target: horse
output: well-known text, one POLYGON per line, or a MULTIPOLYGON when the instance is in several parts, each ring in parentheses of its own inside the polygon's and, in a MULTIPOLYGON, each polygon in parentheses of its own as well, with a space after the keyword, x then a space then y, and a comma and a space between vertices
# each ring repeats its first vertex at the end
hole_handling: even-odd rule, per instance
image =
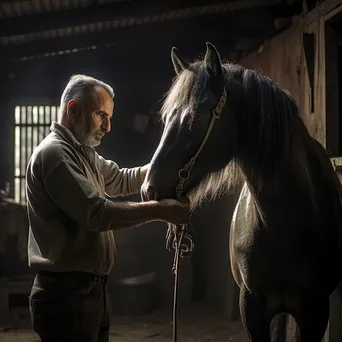
POLYGON ((249 340, 253 342, 273 340, 270 325, 278 315, 291 314, 297 323, 302 342, 322 342, 329 318, 329 296, 337 287, 341 278, 341 242, 342 234, 341 185, 323 146, 310 135, 299 114, 299 109, 289 91, 283 89, 261 73, 227 61, 222 61, 216 47, 207 42, 204 58, 189 62, 179 56, 176 48, 172 48, 171 57, 176 76, 161 105, 160 114, 164 127, 160 142, 153 155, 141 192, 142 200, 159 200, 165 198, 177 198, 177 189, 189 198, 192 208, 196 208, 205 200, 211 200, 240 187, 240 193, 231 222, 229 244, 229 253, 232 272, 239 289, 239 305, 242 323, 249 340))

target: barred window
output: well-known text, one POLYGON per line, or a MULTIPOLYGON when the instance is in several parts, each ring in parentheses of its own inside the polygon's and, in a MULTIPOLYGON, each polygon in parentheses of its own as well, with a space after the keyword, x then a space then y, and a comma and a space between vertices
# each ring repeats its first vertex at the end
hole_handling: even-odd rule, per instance
POLYGON ((31 155, 40 142, 48 135, 50 131, 49 129, 52 121, 58 121, 60 113, 59 112, 59 106, 52 106, 23 105, 15 107, 15 122, 14 133, 15 137, 14 160, 14 197, 17 202, 26 203, 25 182, 26 168, 31 155))

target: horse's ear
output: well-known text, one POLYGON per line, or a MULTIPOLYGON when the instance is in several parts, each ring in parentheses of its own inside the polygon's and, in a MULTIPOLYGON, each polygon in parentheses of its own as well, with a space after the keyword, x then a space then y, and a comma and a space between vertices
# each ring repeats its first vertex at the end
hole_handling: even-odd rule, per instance
POLYGON ((207 48, 206 53, 204 58, 204 62, 205 66, 210 73, 214 76, 220 76, 222 73, 222 68, 221 59, 219 54, 215 46, 208 42, 206 42, 206 46, 207 48))
POLYGON ((175 71, 177 75, 181 73, 186 67, 186 64, 184 60, 180 57, 178 57, 176 51, 177 51, 176 47, 173 47, 171 51, 171 57, 174 68, 175 71))

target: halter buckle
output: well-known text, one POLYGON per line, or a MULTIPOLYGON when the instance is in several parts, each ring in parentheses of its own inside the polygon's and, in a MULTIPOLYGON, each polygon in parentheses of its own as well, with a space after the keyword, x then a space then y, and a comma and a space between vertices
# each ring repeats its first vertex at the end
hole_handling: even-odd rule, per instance
POLYGON ((190 171, 189 171, 184 168, 183 167, 180 171, 179 169, 178 176, 179 178, 185 181, 189 179, 190 175, 190 171))

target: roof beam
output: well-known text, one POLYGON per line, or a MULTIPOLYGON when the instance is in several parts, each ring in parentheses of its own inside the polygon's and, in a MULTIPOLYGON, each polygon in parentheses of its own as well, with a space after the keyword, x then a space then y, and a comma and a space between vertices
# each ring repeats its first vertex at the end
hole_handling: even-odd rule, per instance
MULTIPOLYGON (((155 16, 179 10, 190 9, 190 13, 186 14, 191 16, 191 11, 198 7, 218 5, 219 4, 226 8, 226 13, 231 10, 232 3, 239 3, 237 0, 230 2, 219 0, 203 0, 193 1, 189 0, 179 1, 155 2, 146 2, 142 1, 137 3, 133 2, 115 2, 104 5, 93 5, 84 9, 79 9, 42 14, 1 20, 1 24, 0 37, 6 37, 51 30, 92 24, 100 22, 127 21, 132 18, 137 19, 150 18, 150 21, 155 16)), ((287 6, 269 6, 268 14, 272 9, 279 9, 278 13, 287 9, 287 6)), ((240 16, 240 11, 230 12, 235 16, 240 16)), ((255 10, 258 6, 258 1, 255 1, 255 10)), ((249 6, 249 10, 254 9, 249 6)))
POLYGON ((147 48, 151 47, 152 42, 159 44, 160 41, 164 41, 170 44, 174 44, 182 40, 187 36, 189 40, 189 44, 199 41, 205 42, 205 40, 214 41, 218 39, 235 40, 242 38, 259 38, 270 34, 270 32, 275 32, 274 21, 271 17, 267 16, 263 17, 257 16, 247 10, 244 15, 237 16, 234 14, 203 18, 200 20, 181 20, 152 24, 147 24, 137 27, 122 28, 100 32, 62 37, 46 40, 41 40, 29 42, 19 45, 12 45, 5 46, 0 49, 0 55, 7 59, 12 59, 49 53, 56 53, 63 51, 95 46, 131 44, 137 44, 143 42, 147 48))
MULTIPOLYGON (((155 45, 153 49, 146 48, 143 41, 137 44, 129 44, 120 46, 105 48, 99 48, 95 50, 82 51, 65 55, 61 55, 57 54, 48 58, 42 58, 23 60, 0 60, 0 64, 6 72, 13 72, 17 74, 35 73, 37 72, 62 73, 69 70, 79 70, 80 67, 88 66, 87 69, 95 69, 112 70, 114 65, 116 77, 127 74, 127 68, 131 69, 131 64, 135 64, 137 69, 142 70, 148 70, 153 66, 153 72, 151 69, 151 77, 159 77, 155 70, 163 70, 168 67, 173 72, 172 64, 170 56, 172 45, 167 42, 162 41, 155 45), (67 65, 61 72, 60 65, 67 65)), ((205 54, 205 41, 191 43, 180 41, 175 44, 183 58, 190 60, 205 54)), ((220 52, 223 58, 229 58, 229 53, 224 52, 234 47, 235 41, 216 41, 212 41, 220 52)))

